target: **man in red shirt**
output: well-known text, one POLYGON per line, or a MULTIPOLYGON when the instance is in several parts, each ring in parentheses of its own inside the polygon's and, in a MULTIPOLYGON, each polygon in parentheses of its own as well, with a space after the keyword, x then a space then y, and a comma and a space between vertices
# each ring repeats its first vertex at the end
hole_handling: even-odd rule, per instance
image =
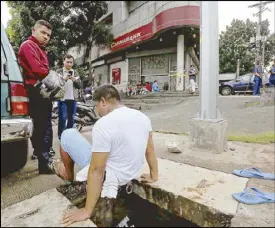
POLYGON ((18 55, 18 59, 23 71, 25 85, 28 91, 29 99, 29 113, 32 119, 33 119, 34 127, 33 135, 31 139, 32 145, 34 149, 34 153, 38 158, 38 164, 39 174, 52 174, 50 167, 52 160, 49 152, 51 147, 52 137, 52 126, 51 122, 52 102, 49 98, 43 98, 40 94, 40 88, 33 86, 40 80, 41 80, 47 76, 49 72, 49 65, 46 50, 45 52, 45 47, 49 41, 52 33, 52 26, 46 21, 40 20, 37 21, 32 29, 32 35, 25 41, 21 44, 18 55))

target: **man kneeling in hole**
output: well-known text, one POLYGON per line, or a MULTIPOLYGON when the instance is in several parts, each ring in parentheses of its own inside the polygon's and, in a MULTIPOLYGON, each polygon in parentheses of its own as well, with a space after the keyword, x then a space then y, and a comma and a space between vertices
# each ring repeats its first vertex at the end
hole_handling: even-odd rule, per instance
MULTIPOLYGON (((116 88, 111 85, 103 85, 97 89, 94 95, 94 100, 96 104, 96 109, 101 117, 94 126, 92 132, 92 145, 75 129, 68 129, 63 132, 61 136, 61 141, 60 152, 63 163, 55 163, 53 169, 60 177, 69 182, 73 182, 74 172, 74 162, 82 169, 77 175, 76 179, 87 180, 87 193, 86 206, 79 210, 72 212, 68 212, 64 215, 62 223, 67 226, 75 222, 86 220, 90 218, 94 213, 95 207, 100 195, 105 200, 116 198, 119 189, 124 188, 131 180, 140 178, 142 182, 152 183, 158 180, 158 165, 153 143, 151 122, 147 116, 138 110, 131 109, 122 105, 120 96, 116 88), (144 162, 145 156, 150 168, 150 174, 145 174, 140 177, 144 162), (77 176, 84 173, 84 177, 77 176)), ((108 202, 103 204, 110 205, 108 202)))

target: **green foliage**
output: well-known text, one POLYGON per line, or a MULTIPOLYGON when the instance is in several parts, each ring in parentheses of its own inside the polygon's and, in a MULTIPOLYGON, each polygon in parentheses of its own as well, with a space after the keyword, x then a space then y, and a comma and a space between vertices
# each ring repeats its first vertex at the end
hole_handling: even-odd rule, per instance
MULTIPOLYGON (((240 74, 252 72, 255 60, 256 52, 255 48, 252 48, 250 44, 250 38, 256 36, 257 23, 253 22, 248 19, 245 22, 241 20, 235 19, 231 23, 231 25, 226 27, 226 31, 221 33, 220 38, 219 48, 220 62, 220 73, 231 73, 236 71, 237 60, 240 59, 240 74)), ((265 65, 269 62, 274 52, 274 37, 272 41, 272 36, 269 36, 270 32, 268 28, 269 28, 269 24, 268 20, 262 21, 262 29, 261 34, 269 37, 268 40, 270 42, 266 42, 265 55, 265 65)))
POLYGON ((51 40, 47 48, 51 61, 50 60, 52 67, 57 60, 59 64, 62 64, 62 56, 67 52, 70 47, 77 46, 86 45, 85 59, 89 56, 89 51, 93 45, 109 45, 113 37, 108 28, 102 23, 94 23, 109 11, 108 10, 106 1, 7 1, 8 6, 11 8, 10 12, 13 18, 8 22, 7 31, 8 35, 13 47, 17 51, 21 43, 31 35, 31 30, 36 20, 43 19, 50 22, 53 27, 53 31, 51 40))

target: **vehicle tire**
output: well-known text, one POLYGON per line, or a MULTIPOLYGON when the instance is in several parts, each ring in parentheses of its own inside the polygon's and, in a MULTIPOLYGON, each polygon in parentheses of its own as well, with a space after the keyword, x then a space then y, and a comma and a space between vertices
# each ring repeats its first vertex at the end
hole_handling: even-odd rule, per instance
POLYGON ((28 141, 29 140, 25 139, 24 140, 9 142, 1 142, 1 177, 8 175, 8 174, 16 171, 24 167, 27 161, 28 153, 28 141))
POLYGON ((232 88, 228 86, 226 86, 221 89, 221 93, 223 96, 227 96, 232 94, 232 88))

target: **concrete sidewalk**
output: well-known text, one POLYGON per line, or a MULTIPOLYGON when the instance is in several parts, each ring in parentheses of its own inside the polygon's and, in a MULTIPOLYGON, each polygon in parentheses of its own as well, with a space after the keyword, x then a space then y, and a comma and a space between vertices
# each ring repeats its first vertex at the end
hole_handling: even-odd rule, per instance
MULTIPOLYGON (((231 194, 235 192, 240 192, 247 186, 252 187, 256 187, 263 191, 271 192, 275 192, 274 181, 255 179, 249 179, 237 177, 231 174, 234 169, 240 169, 253 166, 259 168, 265 172, 275 172, 274 144, 266 145, 252 144, 233 142, 228 142, 229 150, 219 154, 214 154, 208 151, 190 149, 188 137, 182 135, 155 133, 153 135, 156 153, 160 160, 159 164, 160 170, 160 181, 147 188, 141 188, 139 194, 145 196, 146 191, 149 191, 148 199, 157 202, 154 198, 161 192, 169 192, 170 196, 177 195, 179 199, 184 200, 185 204, 181 204, 182 211, 173 211, 178 214, 197 222, 201 225, 211 224, 209 217, 198 217, 199 215, 193 214, 196 207, 209 212, 213 217, 217 224, 222 221, 218 218, 224 218, 227 225, 230 217, 232 227, 249 226, 258 227, 274 227, 275 223, 275 204, 248 205, 240 204, 232 198, 231 194), (182 153, 178 154, 169 153, 166 145, 166 141, 177 142, 178 146, 182 153), (183 209, 186 202, 193 207, 183 209), (190 214, 184 214, 186 210, 190 214), (218 217, 221 215, 227 215, 224 217, 218 217)), ((37 173, 37 163, 33 166, 27 166, 26 172, 23 170, 15 174, 13 179, 9 178, 8 186, 3 185, 1 196, 8 205, 12 200, 16 203, 22 201, 22 205, 26 205, 24 200, 49 189, 57 187, 63 182, 57 176, 39 176, 37 173), (19 198, 15 196, 19 191, 24 192, 31 192, 23 199, 19 198), (43 185, 45 187, 38 187, 34 184, 36 180, 41 180, 39 186, 43 185)), ((28 203, 28 209, 17 214, 19 217, 26 212, 27 214, 37 208, 34 205, 28 203), (34 206, 31 210, 30 205, 34 206)), ((11 210, 15 210, 16 207, 11 206, 4 209, 5 214, 12 216, 11 210)), ((15 216, 5 219, 6 224, 14 225, 15 216)), ((91 136, 90 131, 84 131, 83 135, 91 142, 91 136)), ((170 200, 167 204, 163 203, 162 207, 171 210, 169 202, 177 202, 170 200)), ((158 197, 158 200, 169 200, 170 197, 158 197)), ((40 198, 35 196, 29 200, 35 199, 41 202, 40 198)), ((59 144, 55 143, 55 150, 59 144)), ((65 207, 61 206, 62 212, 65 207)), ((203 215, 202 211, 199 216, 203 215)))
MULTIPOLYGON (((172 134, 168 134, 154 133, 153 140, 154 138, 155 148, 156 152, 159 158, 168 159, 176 162, 190 165, 196 167, 202 167, 207 169, 221 172, 231 174, 234 169, 241 169, 251 167, 256 167, 265 172, 275 173, 275 157, 274 144, 265 145, 234 142, 228 142, 228 151, 218 154, 214 154, 208 151, 190 149, 189 139, 187 136, 172 134), (169 153, 165 145, 166 141, 177 142, 178 146, 182 153, 178 154, 169 153)), ((242 227, 246 226, 253 227, 275 227, 275 204, 246 205, 239 203, 238 205, 238 209, 232 220, 231 227, 242 227)), ((275 192, 275 182, 271 180, 254 179, 252 178, 248 180, 246 187, 255 187, 263 191, 270 192, 275 192)), ((233 181, 231 185, 236 185, 233 181)), ((225 203, 223 207, 228 207, 225 203)))
MULTIPOLYGON (((26 200, 19 203, 13 205, 1 211, 1 227, 62 227, 61 221, 64 213, 68 210, 76 209, 71 204, 69 200, 55 189, 52 189, 45 192, 26 200)), ((68 227, 97 227, 91 220, 85 220, 87 221, 75 223, 68 227)))

